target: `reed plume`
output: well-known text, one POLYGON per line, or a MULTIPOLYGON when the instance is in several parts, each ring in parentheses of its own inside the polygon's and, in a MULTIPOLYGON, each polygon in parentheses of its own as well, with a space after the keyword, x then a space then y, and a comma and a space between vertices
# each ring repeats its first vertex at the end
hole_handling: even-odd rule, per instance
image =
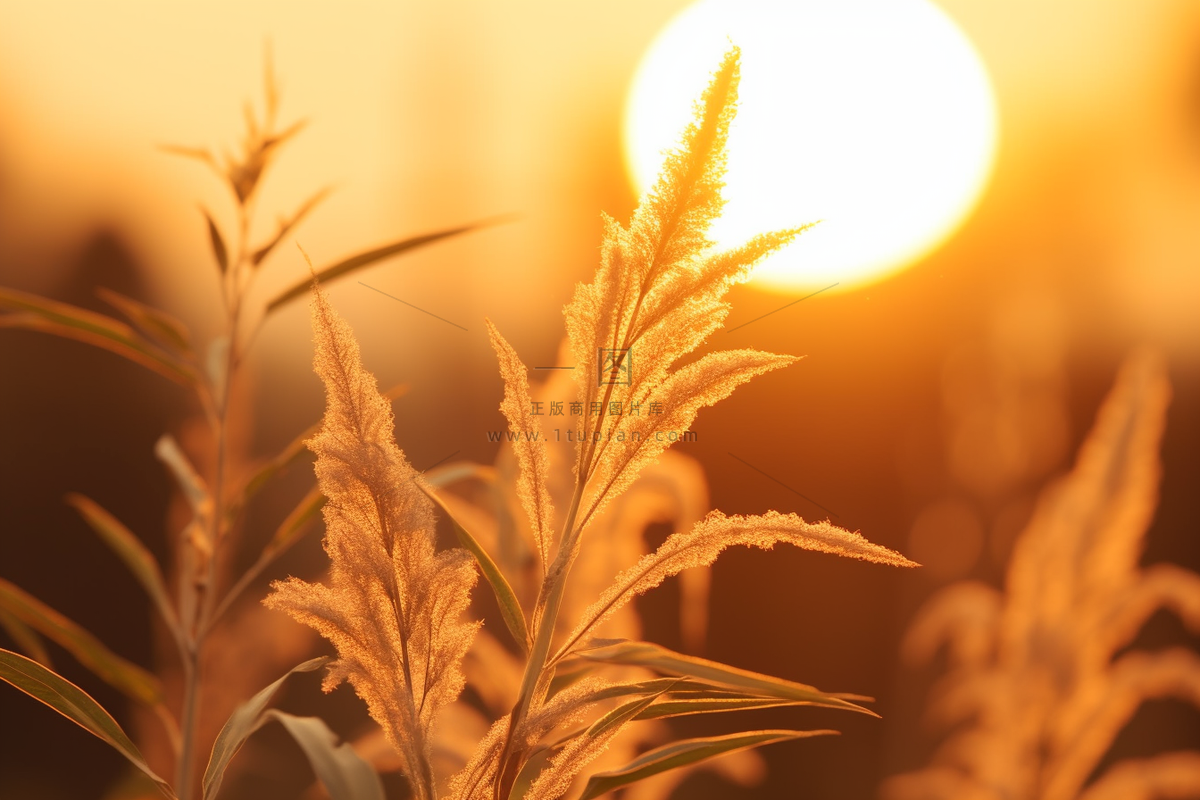
MULTIPOLYGON (((418 800, 554 800, 574 791, 585 770, 637 721, 774 706, 818 705, 868 713, 857 696, 835 694, 636 641, 596 639, 596 631, 635 596, 688 569, 707 566, 726 548, 737 544, 770 549, 776 542, 898 566, 912 566, 903 556, 826 522, 810 523, 793 514, 727 517, 717 512, 704 519, 681 502, 676 518, 695 523, 620 573, 573 625, 562 616, 571 573, 585 540, 602 519, 632 526, 613 537, 626 543, 663 512, 653 490, 626 514, 605 514, 674 441, 660 431, 686 431, 698 413, 756 375, 794 363, 796 357, 749 350, 717 351, 676 367, 720 326, 729 308, 723 297, 764 256, 791 241, 803 227, 759 236, 743 247, 716 253, 706 233, 720 211, 726 140, 738 90, 737 48, 729 51, 697 106, 696 118, 627 229, 608 219, 600 268, 593 283, 579 286, 565 311, 568 342, 577 359, 573 401, 588 409, 579 441, 570 457, 573 478, 564 482, 551 473, 551 448, 530 406, 534 393, 520 357, 489 320, 488 329, 506 391, 500 407, 513 434, 514 490, 532 570, 512 575, 512 559, 487 552, 501 535, 477 528, 481 516, 437 492, 454 474, 493 478, 484 468, 449 467, 429 481, 411 468, 392 438, 392 414, 361 363, 353 334, 315 287, 313 305, 317 371, 326 385, 327 408, 321 432, 311 441, 327 527, 325 547, 332 564, 329 586, 293 579, 276 583, 267 604, 318 630, 339 652, 325 683, 327 691, 347 678, 379 722, 418 800), (433 736, 437 717, 463 689, 465 671, 471 672, 479 698, 499 716, 453 777, 435 771, 433 736), (490 634, 480 634, 474 655, 466 657, 479 623, 463 621, 475 577, 471 557, 490 586, 523 665, 490 634), (465 549, 436 552, 433 507, 444 511, 465 549), (515 695, 493 679, 505 675, 520 683, 515 695)), ((652 749, 617 769, 592 773, 578 796, 582 800, 763 744, 825 734, 833 731, 761 730, 676 742, 652 749)), ((464 712, 457 718, 476 727, 479 715, 464 712)))
MULTIPOLYGON (((467 771, 454 785, 456 798, 508 798, 521 785, 530 799, 553 800, 568 792, 577 777, 635 717, 644 716, 659 698, 676 699, 668 687, 626 689, 627 703, 546 755, 531 727, 556 700, 552 682, 560 664, 588 648, 596 626, 635 595, 688 568, 709 565, 724 548, 737 543, 770 548, 776 541, 897 565, 912 565, 906 558, 826 523, 810 524, 793 515, 736 518, 712 517, 688 533, 675 535, 604 594, 551 656, 569 574, 588 530, 605 507, 636 481, 641 471, 666 451, 672 440, 661 431, 687 431, 701 408, 714 404, 754 376, 795 363, 796 357, 746 349, 709 353, 682 367, 675 366, 720 327, 730 307, 723 297, 734 284, 748 279, 755 262, 792 241, 805 227, 764 234, 733 250, 716 252, 707 232, 723 206, 721 192, 729 125, 735 112, 739 74, 739 50, 728 51, 700 100, 678 148, 668 155, 656 184, 637 209, 628 228, 605 216, 600 266, 592 283, 579 285, 564 311, 568 338, 575 361, 575 398, 584 414, 573 461, 574 484, 557 537, 547 537, 547 519, 552 519, 544 445, 527 444, 538 424, 522 406, 530 399, 525 368, 494 326, 489 326, 507 389, 502 408, 517 439, 518 486, 545 575, 531 613, 532 628, 526 635, 531 643, 517 703, 508 718, 500 720, 467 771)), ((814 701, 849 705, 804 686, 814 701)), ((611 663, 619 665, 622 655, 610 650, 611 663)), ((687 675, 682 667, 668 674, 687 675)))
POLYGON ((462 621, 477 576, 469 553, 458 548, 437 553, 433 505, 421 487, 423 481, 394 442, 391 406, 377 390, 373 376, 362 367, 357 344, 348 325, 332 309, 319 289, 314 290, 312 318, 316 348, 315 366, 326 387, 327 407, 321 432, 310 441, 319 487, 328 499, 323 511, 326 527, 324 546, 331 559, 330 586, 294 579, 273 583, 274 592, 264 602, 314 629, 333 643, 339 653, 323 684, 327 692, 348 679, 398 752, 417 798, 432 800, 435 789, 431 768, 431 733, 440 710, 458 696, 465 680, 460 665, 479 623, 462 621))
POLYGON ((1162 608, 1176 612, 1191 631, 1200 631, 1200 576, 1169 564, 1138 567, 1157 502, 1160 474, 1159 451, 1170 391, 1161 362, 1144 352, 1126 362, 1070 474, 1043 492, 1030 523, 1016 542, 1003 593, 976 581, 948 586, 925 605, 907 635, 903 648, 909 662, 927 662, 945 644, 951 669, 935 690, 930 717, 942 726, 958 726, 925 769, 891 779, 883 789, 888 800, 1000 800, 1097 800, 1200 796, 1200 752, 1181 752, 1119 762, 1088 782, 1115 738, 1145 700, 1174 697, 1200 707, 1200 658, 1184 648, 1124 652, 1150 616, 1162 608))

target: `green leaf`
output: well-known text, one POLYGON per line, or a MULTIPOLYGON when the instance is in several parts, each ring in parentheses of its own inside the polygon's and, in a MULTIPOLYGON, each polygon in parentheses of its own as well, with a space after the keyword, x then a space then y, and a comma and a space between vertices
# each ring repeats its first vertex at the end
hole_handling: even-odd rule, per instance
POLYGON ((421 487, 451 522, 461 545, 473 555, 483 575, 493 590, 503 618, 523 656, 528 656, 530 640, 526 621, 520 604, 510 584, 487 552, 454 516, 446 505, 436 494, 421 487))
POLYGON ((128 696, 149 706, 154 706, 162 702, 162 688, 157 678, 139 666, 112 652, 89 632, 6 580, 0 579, 0 606, 22 622, 61 646, 73 655, 81 664, 107 683, 128 696))
POLYGON ((299 717, 273 709, 265 712, 264 717, 279 721, 298 743, 305 754, 316 776, 325 788, 331 800, 385 800, 383 785, 378 775, 369 763, 362 759, 348 743, 338 743, 338 738, 321 719, 314 717, 299 717))
POLYGON ((570 668, 566 669, 561 661, 555 668, 555 672, 547 690, 547 696, 551 697, 589 675, 596 669, 596 665, 592 663, 579 664, 576 659, 569 662, 570 668))
POLYGON ((274 695, 288 677, 295 673, 315 671, 333 660, 329 657, 319 657, 300 664, 260 691, 249 700, 237 707, 216 738, 203 780, 203 800, 211 800, 218 791, 228 764, 244 743, 246 739, 266 721, 263 714, 274 695))
POLYGON ((635 719, 666 691, 664 688, 663 692, 658 692, 646 697, 626 703, 607 713, 591 725, 584 734, 590 738, 597 738, 611 732, 615 732, 631 721, 635 719))
POLYGON ((178 619, 169 599, 164 580, 158 564, 151 553, 134 534, 110 513, 86 496, 71 492, 66 498, 68 503, 77 510, 87 523, 125 564, 145 590, 169 628, 174 632, 178 627, 178 619))
POLYGON ((159 437, 155 444, 154 452, 156 456, 170 471, 196 517, 202 518, 207 516, 208 510, 212 503, 211 495, 204 481, 172 435, 168 433, 159 437))
POLYGON ((11 327, 44 332, 87 343, 120 355, 184 386, 193 387, 199 382, 199 375, 192 366, 181 361, 144 338, 128 325, 111 317, 74 306, 12 289, 0 287, 0 309, 8 309, 19 313, 0 315, 0 327, 11 327))
POLYGON ((265 244, 254 252, 251 258, 251 262, 254 266, 258 266, 274 249, 284 237, 297 225, 326 197, 330 194, 332 188, 326 187, 316 193, 300 206, 290 219, 280 221, 277 233, 265 244))
POLYGON ((801 705, 797 702, 774 699, 728 697, 724 698, 701 698, 669 699, 653 704, 638 715, 636 719, 641 720, 657 719, 696 714, 716 713, 743 710, 801 705))
POLYGON ((0 607, 0 629, 4 630, 23 653, 49 669, 53 669, 52 660, 41 639, 38 634, 9 612, 0 607))
POLYGON ((0 678, 28 695, 52 708, 110 745, 153 781, 164 795, 170 798, 175 797, 168 784, 150 769, 135 746, 118 724, 93 698, 64 678, 34 661, 16 653, 0 649, 0 678))
POLYGON ((300 459, 307 451, 307 441, 319 433, 322 424, 318 422, 307 429, 290 442, 281 452, 254 472, 244 485, 238 505, 230 513, 234 513, 246 504, 249 500, 260 492, 272 478, 300 459))
POLYGON ((317 517, 328 499, 314 486, 304 497, 279 526, 260 556, 265 565, 294 544, 305 530, 308 523, 317 517))
MULTIPOLYGON (((753 695, 706 683, 684 678, 661 678, 629 683, 610 685, 589 694, 588 701, 595 702, 616 698, 653 696, 660 697, 657 701, 647 707, 636 716, 637 721, 694 714, 713 713, 750 709, 804 705, 809 703, 753 695)), ((551 697, 555 688, 552 683, 551 697)), ((580 675, 576 672, 570 675, 580 675)))
POLYGON ((424 479, 433 486, 440 488, 468 479, 476 479, 485 484, 494 485, 496 481, 496 470, 492 467, 467 462, 465 463, 453 463, 431 469, 423 474, 424 479))
POLYGON ((145 304, 105 287, 97 287, 95 291, 97 295, 124 314, 140 331, 166 347, 179 356, 189 359, 193 357, 189 331, 183 323, 168 313, 145 304))
MULTIPOLYGON (((317 271, 315 277, 318 282, 330 281, 379 261, 426 245, 498 223, 507 218, 497 218, 412 237, 361 253, 350 257, 317 271)), ((268 314, 294 299, 307 295, 311 288, 312 279, 308 278, 296 284, 269 302, 266 309, 268 314)))
MULTIPOLYGON (((307 452, 307 442, 319 433, 323 422, 317 422, 296 437, 275 457, 255 471, 243 486, 238 504, 230 512, 235 513, 263 488, 273 477, 298 460, 307 452)), ((400 384, 389 389, 383 393, 384 398, 394 401, 408 392, 408 384, 400 384)))
POLYGON ((306 531, 309 523, 315 518, 328 500, 317 487, 313 487, 280 525, 271 539, 255 561, 227 592, 208 619, 205 627, 201 634, 207 633, 233 604, 237 598, 272 561, 296 542, 306 531))
POLYGON ((595 774, 588 781, 579 800, 589 800, 657 774, 707 760, 724 754, 777 742, 824 735, 837 735, 838 731, 826 730, 804 731, 780 730, 764 730, 719 736, 682 740, 650 751, 619 769, 595 774))
POLYGON ((694 678, 737 689, 755 696, 780 699, 800 704, 818 705, 856 711, 873 716, 877 714, 852 702, 839 695, 821 692, 814 687, 700 658, 681 654, 651 643, 627 641, 606 642, 600 646, 578 651, 576 656, 597 662, 645 667, 667 675, 694 678))
POLYGON ((158 149, 162 152, 173 155, 194 159, 206 164, 223 177, 216 160, 211 152, 202 148, 166 144, 164 145, 158 145, 158 149))
POLYGON ((213 253, 222 274, 228 270, 229 262, 228 249, 218 227, 209 212, 205 208, 200 208, 206 220, 213 253))

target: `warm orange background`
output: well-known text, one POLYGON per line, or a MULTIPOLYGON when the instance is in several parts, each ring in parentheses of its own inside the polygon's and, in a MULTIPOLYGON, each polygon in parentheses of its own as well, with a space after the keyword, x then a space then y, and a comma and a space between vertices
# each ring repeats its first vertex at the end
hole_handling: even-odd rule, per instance
MULTIPOLYGON (((1167 352, 1176 393, 1167 430, 1163 500, 1146 559, 1200 564, 1200 43, 1200 10, 1187 0, 941 2, 978 46, 997 88, 1002 129, 996 174, 976 213, 951 241, 912 269, 862 291, 816 297, 711 343, 808 355, 798 366, 759 379, 698 419, 699 442, 680 447, 706 466, 714 505, 731 514, 777 509, 821 518, 825 512, 731 458, 737 455, 837 513, 833 520, 931 564, 913 574, 786 550, 730 553, 717 565, 708 656, 817 685, 878 696, 882 721, 811 714, 803 722, 842 728, 844 736, 769 748, 770 779, 755 792, 688 784, 686 797, 871 798, 880 777, 921 765, 932 743, 918 720, 928 680, 897 665, 897 640, 920 599, 949 579, 969 575, 999 581, 1007 546, 1041 483, 1067 467, 1121 358, 1134 344, 1153 343, 1167 352), (974 542, 947 538, 937 520, 951 518, 978 532, 974 542)), ((619 151, 619 112, 639 56, 680 0, 598 3, 467 0, 435 4, 152 3, 0 4, 0 283, 101 309, 90 288, 104 284, 171 309, 208 336, 219 306, 198 201, 231 220, 227 199, 201 167, 157 153, 155 144, 235 145, 243 98, 259 99, 263 43, 269 40, 283 87, 282 121, 305 117, 312 124, 282 155, 260 201, 266 229, 310 192, 332 182, 338 190, 298 233, 317 262, 405 235, 513 211, 517 220, 374 268, 360 279, 469 328, 461 332, 346 280, 330 296, 361 336, 365 360, 384 386, 406 381, 413 389, 397 406, 399 442, 419 468, 449 455, 490 463, 498 450, 482 433, 501 426, 501 387, 481 320, 491 316, 529 365, 552 364, 562 332, 561 306, 596 264, 600 209, 626 220, 634 205, 619 151)), ((0 330, 0 572, 98 633, 126 656, 150 663, 146 610, 135 587, 60 501, 68 490, 99 499, 161 552, 169 483, 150 453, 154 439, 185 416, 179 392, 138 368, 71 343, 0 330)), ((0 797, 99 797, 120 766, 101 743, 10 690, 0 691, 0 797)), ((321 405, 303 303, 273 318, 255 346, 256 452, 268 453, 319 416, 321 405)), ((1143 711, 1116 746, 1125 754, 1200 743, 1196 713, 1162 704, 1143 711)), ((731 327, 794 299, 737 288, 731 327)), ((264 274, 261 297, 304 274, 301 259, 285 247, 264 274)), ((648 600, 649 633, 672 645, 672 587, 648 600)), ((1175 622, 1155 619, 1144 641, 1183 640, 1175 622)), ((79 677, 105 703, 121 709, 119 699, 79 677)))

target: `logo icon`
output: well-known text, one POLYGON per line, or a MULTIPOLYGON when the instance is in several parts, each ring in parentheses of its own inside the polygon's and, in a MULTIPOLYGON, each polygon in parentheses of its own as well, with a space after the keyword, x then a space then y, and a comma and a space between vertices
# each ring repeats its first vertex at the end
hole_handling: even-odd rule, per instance
POLYGON ((600 348, 599 352, 598 365, 598 385, 631 385, 632 379, 631 365, 632 359, 631 349, 608 349, 600 348))

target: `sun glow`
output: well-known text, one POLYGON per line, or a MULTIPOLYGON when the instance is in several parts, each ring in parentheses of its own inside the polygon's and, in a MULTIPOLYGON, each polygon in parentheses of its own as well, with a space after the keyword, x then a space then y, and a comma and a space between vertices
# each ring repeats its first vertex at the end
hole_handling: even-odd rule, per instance
POLYGON ((875 281, 911 265, 947 239, 971 213, 990 177, 997 139, 997 112, 992 88, 980 57, 958 26, 929 0, 700 0, 675 17, 652 44, 639 67, 627 103, 624 128, 626 160, 638 192, 648 189, 662 162, 664 149, 672 145, 691 116, 691 103, 731 42, 742 48, 742 80, 738 116, 731 128, 726 210, 712 231, 719 246, 738 245, 756 232, 820 220, 820 224, 757 268, 754 281, 760 287, 785 292, 807 291, 838 282, 841 289, 875 281))

